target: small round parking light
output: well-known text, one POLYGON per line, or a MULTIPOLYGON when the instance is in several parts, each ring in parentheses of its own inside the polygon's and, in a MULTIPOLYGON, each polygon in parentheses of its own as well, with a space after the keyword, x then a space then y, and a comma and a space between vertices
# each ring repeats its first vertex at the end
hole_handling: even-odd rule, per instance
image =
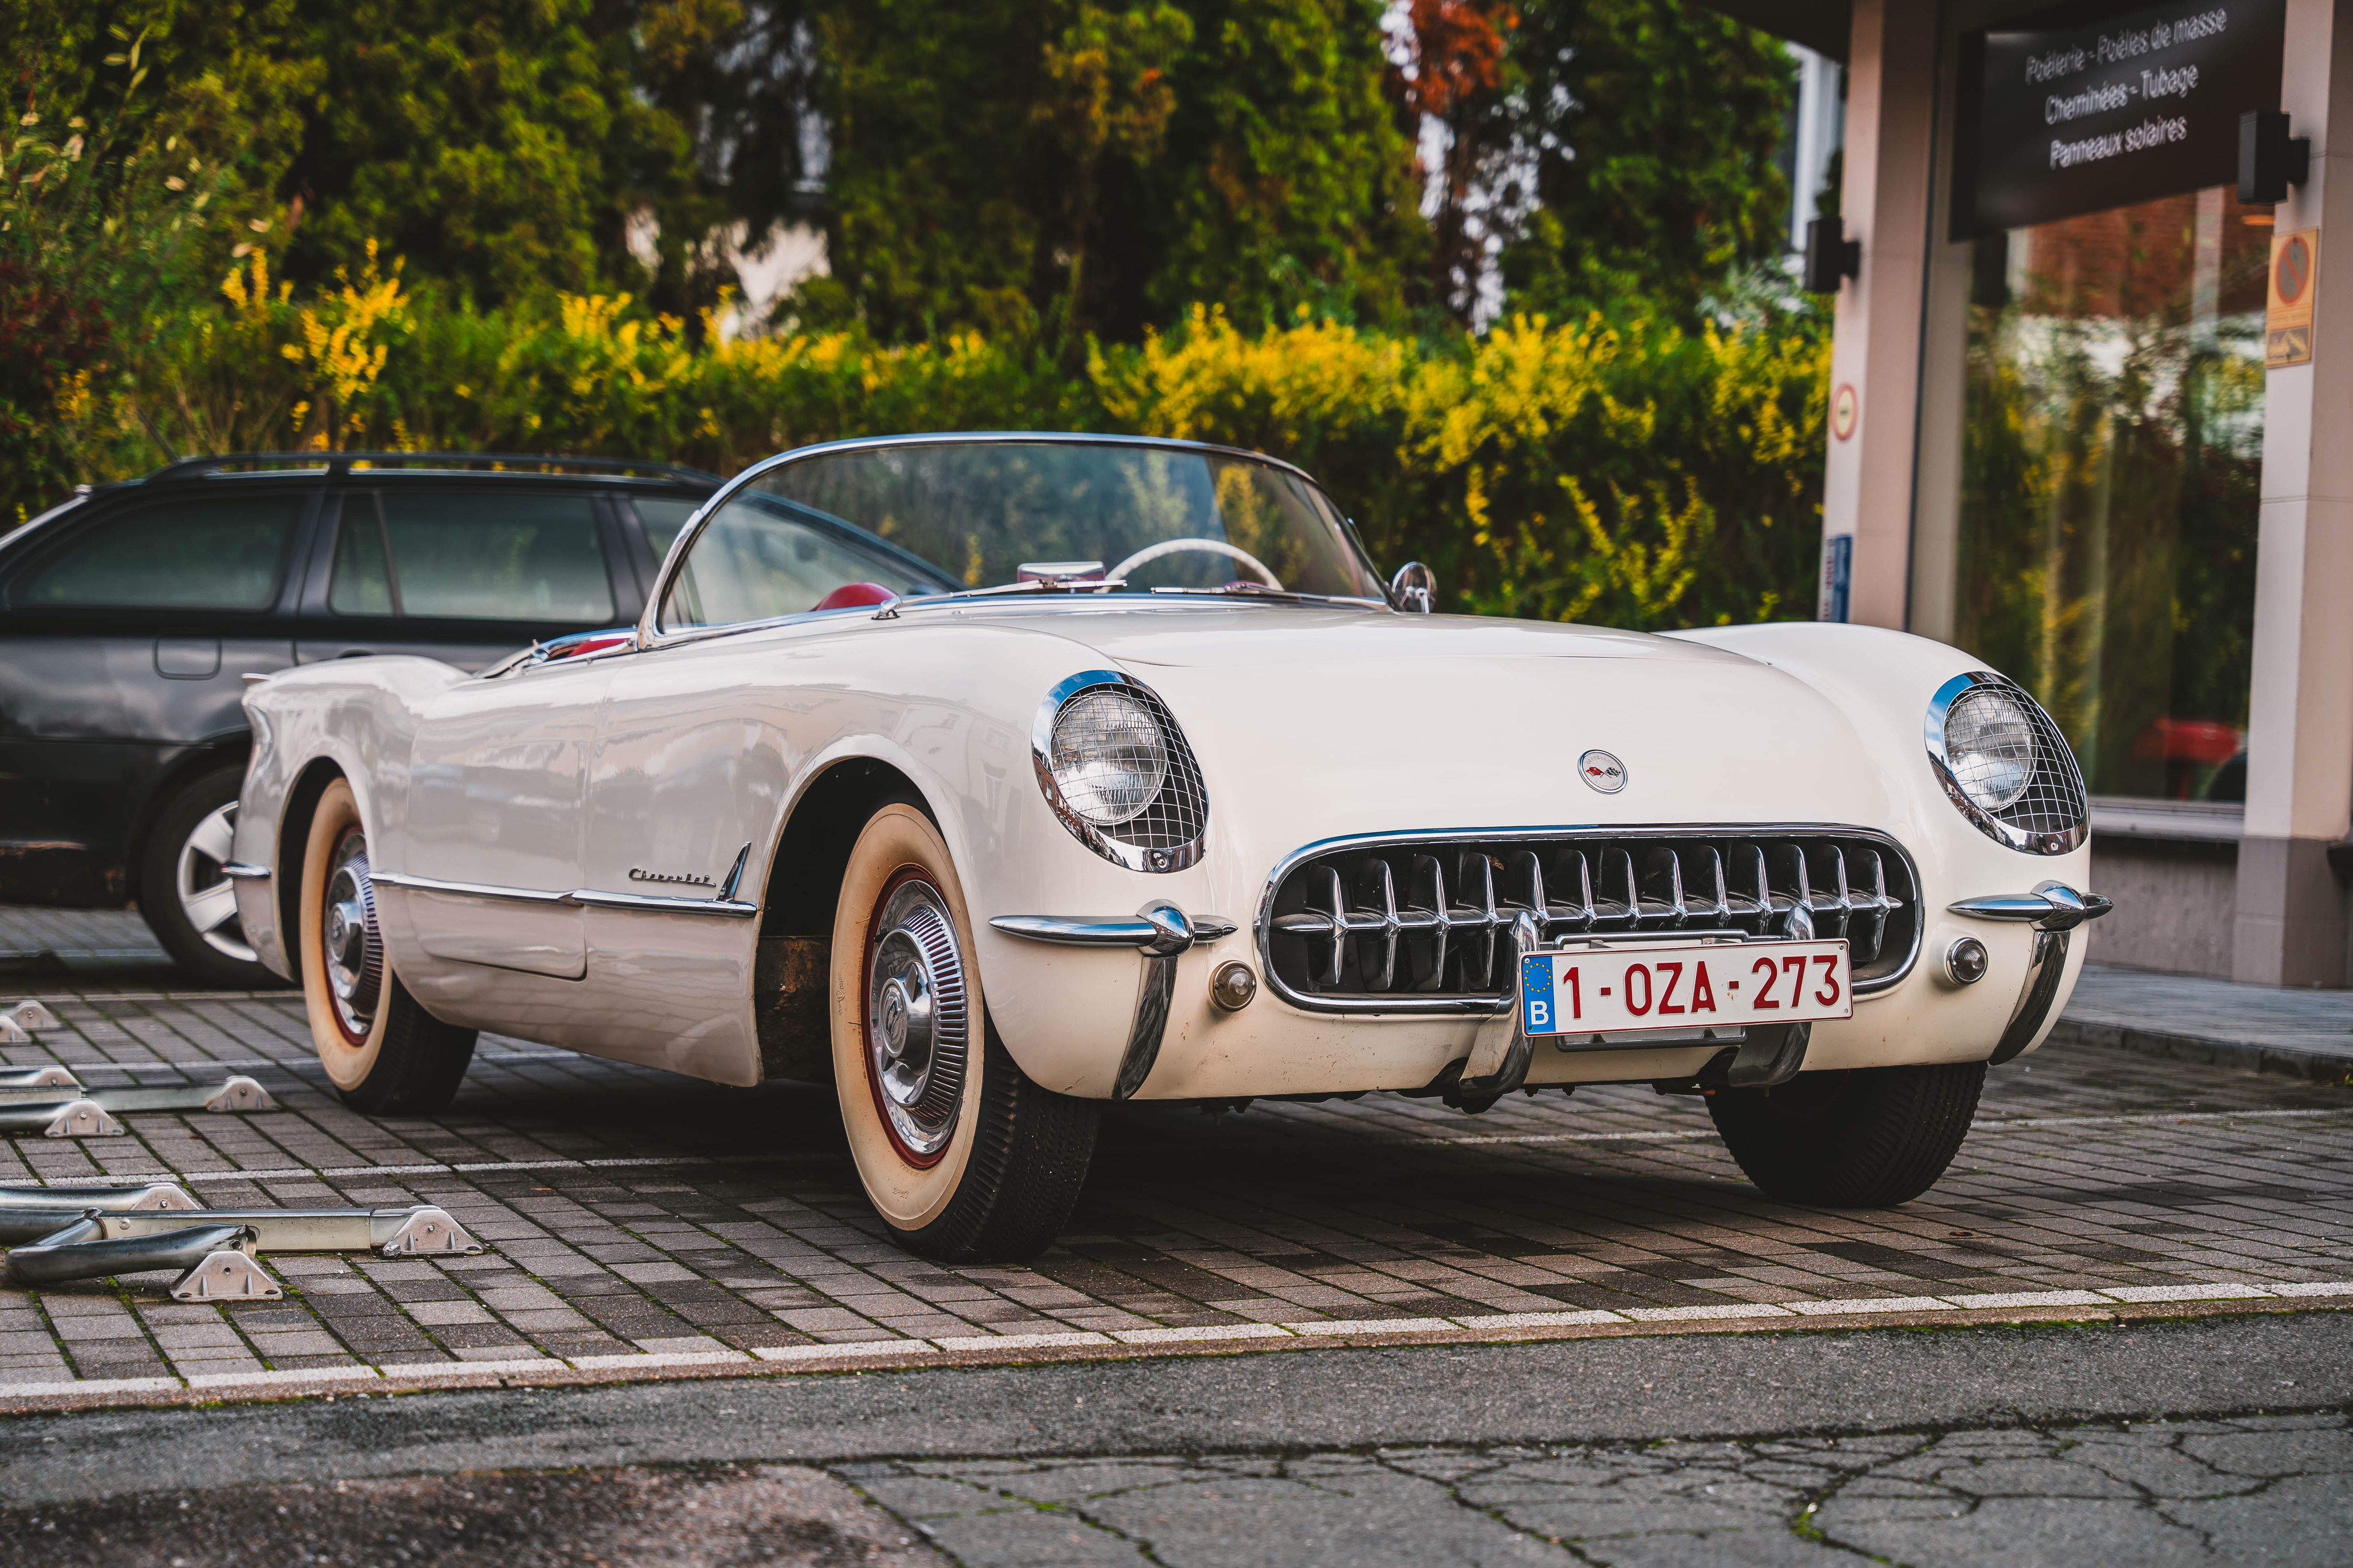
POLYGON ((1257 978, 1249 965, 1237 960, 1221 963, 1213 973, 1210 986, 1212 1001, 1225 1011, 1240 1011, 1254 999, 1259 987, 1257 978))
POLYGON ((1981 940, 1972 936, 1964 936, 1955 941, 1946 952, 1945 964, 1947 978, 1957 985, 1972 984, 1983 978, 1988 971, 1989 961, 1988 951, 1981 940))

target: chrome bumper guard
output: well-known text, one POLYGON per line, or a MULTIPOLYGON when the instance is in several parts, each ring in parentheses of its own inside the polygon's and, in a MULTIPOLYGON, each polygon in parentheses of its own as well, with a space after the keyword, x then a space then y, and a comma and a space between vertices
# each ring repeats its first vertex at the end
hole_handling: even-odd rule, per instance
POLYGON ((2080 892, 2058 882, 2047 882, 2027 894, 1994 895, 1960 900, 1947 906, 1948 912, 1968 918, 2012 923, 2031 923, 2034 931, 2026 978, 2014 1011, 1989 1059, 1989 1065, 2001 1065, 2023 1053, 2040 1033, 2055 1001, 2074 928, 2111 912, 2114 903, 2102 895, 2080 892))
POLYGON ((1143 955, 1143 966, 1135 1008, 1113 1088, 1113 1100, 1125 1100, 1139 1091, 1156 1061, 1171 1006, 1178 957, 1197 942, 1224 938, 1240 929, 1235 922, 1214 916, 1189 917, 1173 902, 1158 899, 1145 905, 1132 920, 1115 920, 1062 917, 1000 916, 989 921, 992 928, 1010 935, 1051 944, 1088 947, 1133 947, 1143 955))

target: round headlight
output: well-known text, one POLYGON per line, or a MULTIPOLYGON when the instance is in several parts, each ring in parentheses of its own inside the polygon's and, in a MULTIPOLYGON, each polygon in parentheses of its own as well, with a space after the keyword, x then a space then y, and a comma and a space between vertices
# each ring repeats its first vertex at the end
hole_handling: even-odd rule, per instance
POLYGON ((1137 816, 1159 795, 1171 766, 1167 740, 1152 712, 1137 699, 1120 689, 1101 688, 1079 693, 1061 707, 1052 725, 1049 760, 1054 781, 1070 808, 1097 827, 1110 827, 1137 816))
POLYGON ((1944 749, 1947 766, 1962 791, 1981 809, 1993 813, 2012 805, 2025 794, 2034 775, 2036 762, 2035 731, 2020 702, 1994 687, 1979 685, 1964 691, 1953 700, 1944 719, 1944 749))

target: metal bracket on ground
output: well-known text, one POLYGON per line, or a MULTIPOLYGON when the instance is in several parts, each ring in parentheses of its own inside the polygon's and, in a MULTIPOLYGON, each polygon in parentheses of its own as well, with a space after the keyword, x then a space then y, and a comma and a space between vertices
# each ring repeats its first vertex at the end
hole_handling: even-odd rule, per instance
POLYGON ((15 1284, 34 1285, 170 1268, 184 1270, 171 1294, 183 1302, 278 1299, 282 1292, 253 1259, 259 1252, 379 1251, 385 1258, 479 1255, 484 1247, 438 1205, 417 1205, 399 1209, 195 1210, 159 1206, 186 1194, 169 1183, 142 1188, 59 1189, 0 1188, 0 1242, 11 1244, 5 1274, 15 1284), (46 1205, 26 1201, 46 1196, 46 1205), (97 1201, 76 1204, 79 1195, 97 1201))
POLYGON ((16 1134, 36 1133, 51 1138, 122 1135, 124 1129, 98 1101, 86 1098, 10 1102, 0 1099, 0 1133, 16 1134))
POLYGON ((54 1014, 42 1002, 27 999, 0 1011, 0 1044, 30 1044, 34 1031, 61 1027, 54 1014))
POLYGON ((0 1071, 0 1132, 41 1132, 47 1136, 113 1136, 124 1131, 114 1113, 201 1110, 220 1113, 248 1113, 278 1110, 277 1103, 268 1090, 248 1076, 232 1075, 219 1083, 87 1088, 62 1067, 0 1071))
POLYGON ((15 1211, 53 1211, 66 1206, 79 1211, 198 1210, 201 1206, 178 1182, 151 1181, 127 1184, 79 1186, 66 1188, 0 1185, 0 1222, 15 1211))

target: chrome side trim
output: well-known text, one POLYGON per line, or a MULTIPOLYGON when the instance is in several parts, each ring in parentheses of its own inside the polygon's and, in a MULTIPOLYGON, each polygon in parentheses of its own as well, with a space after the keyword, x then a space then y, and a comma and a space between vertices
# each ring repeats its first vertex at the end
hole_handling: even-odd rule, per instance
POLYGON ((758 905, 728 898, 704 900, 611 892, 585 889, 561 892, 449 881, 411 875, 373 871, 372 881, 409 890, 534 905, 608 909, 634 912, 706 915, 728 918, 748 918, 760 912, 758 905))
MULTIPOLYGON (((1497 1011, 1494 999, 1482 996, 1423 996, 1408 994, 1382 994, 1376 1004, 1356 995, 1341 997, 1298 993, 1284 982, 1273 962, 1271 942, 1274 929, 1273 903, 1284 881, 1300 864, 1319 857, 1352 849, 1415 845, 1549 843, 1588 838, 1625 840, 1841 836, 1862 839, 1900 860, 1916 894, 1922 884, 1916 864, 1897 839, 1878 830, 1832 824, 1719 824, 1617 826, 1591 824, 1526 828, 1409 830, 1337 837, 1302 846, 1279 862, 1265 880, 1254 921, 1257 951, 1265 982, 1285 1004, 1305 1012, 1366 1016, 1388 1015, 1489 1016, 1497 1011)), ((1915 967, 1925 937, 1926 921, 1915 919, 1908 949, 1900 964, 1887 973, 1853 985, 1858 1000, 1883 993, 1900 984, 1915 967)), ((1499 935, 1514 910, 1495 901, 1491 888, 1482 890, 1486 907, 1479 918, 1482 927, 1499 935)), ((1704 924, 1689 924, 1659 935, 1678 937, 1744 933, 1704 924)), ((1683 918, 1723 916, 1710 905, 1686 905, 1683 918)), ((1842 900, 1825 892, 1813 898, 1818 908, 1837 910, 1842 900)), ((1612 941, 1649 935, 1643 931, 1608 932, 1612 941)), ((1855 894, 1855 908, 1883 894, 1855 894)))
POLYGON ((1956 901, 1947 906, 1948 912, 1969 918, 2011 922, 2031 922, 2042 931, 2066 931, 2112 911, 2113 901, 2099 894, 2081 893, 2063 884, 2051 883, 2034 893, 1994 895, 1956 901))
POLYGON ((466 883, 372 869, 371 879, 376 883, 406 889, 504 901, 547 905, 567 905, 575 901, 572 893, 518 889, 510 887, 466 883))
MULTIPOLYGON (((990 926, 1008 934, 1042 942, 1068 945, 1147 948, 1163 937, 1165 928, 1141 917, 1128 920, 1099 920, 1073 917, 998 916, 989 920, 990 926)), ((1187 917, 1193 941, 1211 941, 1231 934, 1240 929, 1235 922, 1213 916, 1187 917)))
POLYGON ((702 915, 741 919, 759 914, 758 905, 730 899, 689 899, 612 892, 591 889, 577 889, 565 897, 582 907, 636 912, 702 915))
POLYGON ((269 868, 238 862, 225 862, 220 866, 223 876, 233 880, 269 880, 273 873, 269 868))
POLYGON ((1993 841, 2022 853, 2051 855, 2068 853, 2084 844, 2089 837, 2090 805, 2078 763, 2055 723, 2023 688, 1989 671, 1979 670, 1951 678, 1933 694, 1924 722, 1924 742, 1931 769, 1944 793, 1964 817, 1993 841), (2024 702, 2031 726, 2037 729, 2037 773, 2047 764, 2063 763, 2077 805, 2077 818, 2073 826, 2062 832, 2030 832, 1987 812, 1968 795, 1952 774, 1945 754, 1945 727, 1947 711, 1961 694, 1981 684, 2003 689, 2024 702), (2045 743, 2056 742, 2057 758, 2043 756, 2045 743))

